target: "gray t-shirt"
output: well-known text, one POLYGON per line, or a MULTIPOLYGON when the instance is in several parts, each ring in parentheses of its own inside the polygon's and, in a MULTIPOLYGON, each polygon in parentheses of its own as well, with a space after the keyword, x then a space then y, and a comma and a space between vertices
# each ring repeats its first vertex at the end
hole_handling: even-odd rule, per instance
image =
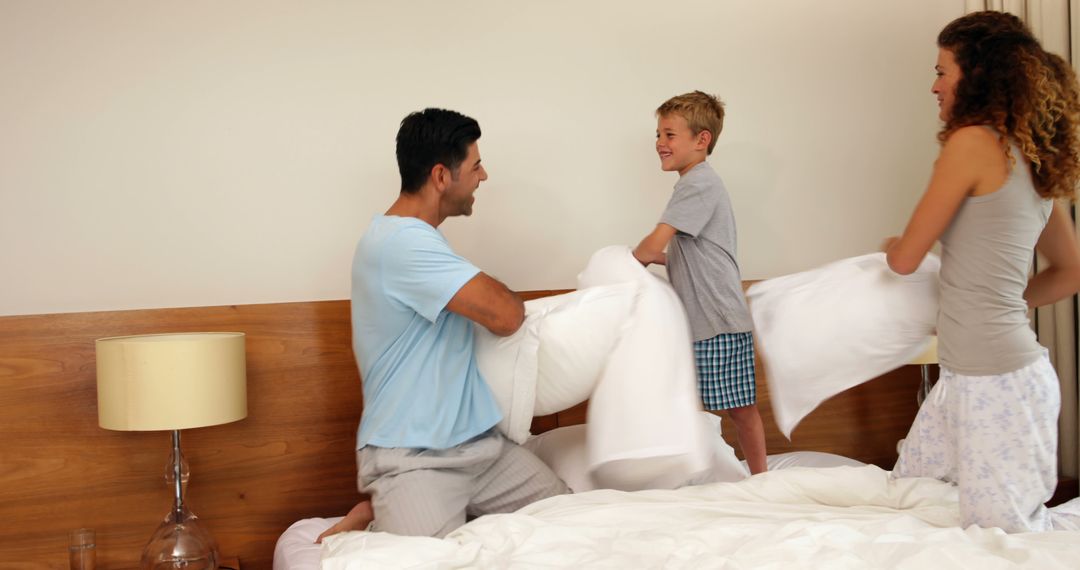
POLYGON ((660 221, 678 230, 668 247, 667 270, 673 287, 685 306, 695 342, 722 334, 752 331, 752 322, 741 284, 741 277, 736 258, 736 225, 728 194, 720 177, 707 162, 701 162, 680 178, 660 221))

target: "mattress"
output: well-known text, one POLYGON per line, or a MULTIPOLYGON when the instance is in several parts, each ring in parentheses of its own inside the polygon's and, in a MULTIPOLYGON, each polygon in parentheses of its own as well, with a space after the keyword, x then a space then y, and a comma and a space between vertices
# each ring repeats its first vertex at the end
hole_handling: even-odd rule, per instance
POLYGON ((441 539, 397 536, 378 532, 346 532, 325 539, 321 553, 323 570, 367 570, 385 568, 433 568, 446 569, 651 568, 680 569, 787 568, 953 570, 1020 568, 1036 570, 1080 568, 1080 530, 1008 534, 996 528, 960 527, 957 487, 929 478, 890 479, 890 473, 875 466, 818 468, 790 468, 760 474, 738 482, 722 482, 671 490, 620 491, 600 490, 548 498, 511 513, 478 517, 441 539))
MULTIPOLYGON (((313 542, 321 533, 343 518, 333 517, 331 518, 309 518, 295 522, 280 536, 275 548, 273 570, 320 570, 322 546, 313 542)), ((777 470, 795 467, 809 467, 824 468, 840 466, 859 466, 864 465, 855 460, 831 454, 808 451, 801 451, 768 456, 768 465, 770 470, 777 470)))

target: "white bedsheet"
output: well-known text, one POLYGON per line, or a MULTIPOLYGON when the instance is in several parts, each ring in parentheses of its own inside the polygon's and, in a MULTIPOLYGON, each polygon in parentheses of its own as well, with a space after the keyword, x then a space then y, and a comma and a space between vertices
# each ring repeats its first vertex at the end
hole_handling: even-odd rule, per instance
POLYGON ((1008 535, 997 529, 960 528, 955 487, 932 479, 889 480, 887 472, 873 466, 818 469, 796 468, 770 472, 736 483, 722 483, 681 489, 628 492, 601 490, 546 499, 512 514, 482 516, 441 539, 395 536, 382 533, 350 532, 326 539, 322 552, 324 570, 418 567, 423 568, 825 568, 980 569, 1011 568, 1080 569, 1080 532, 1060 531, 1036 534, 1008 535))

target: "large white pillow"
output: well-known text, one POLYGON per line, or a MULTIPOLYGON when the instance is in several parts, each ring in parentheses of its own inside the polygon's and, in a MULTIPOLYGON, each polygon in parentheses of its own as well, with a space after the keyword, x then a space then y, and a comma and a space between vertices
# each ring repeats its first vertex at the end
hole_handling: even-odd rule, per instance
POLYGON ((672 488, 684 483, 686 479, 709 469, 712 453, 708 428, 697 416, 702 407, 698 392, 690 331, 684 308, 670 284, 647 271, 634 257, 628 246, 611 246, 596 251, 578 278, 579 290, 630 282, 638 288, 632 309, 591 397, 588 413, 588 455, 592 476, 606 488, 625 490, 672 488))
POLYGON ((537 373, 537 356, 539 341, 539 316, 526 316, 525 323, 512 335, 504 337, 497 336, 481 326, 475 326, 474 345, 479 371, 491 390, 503 416, 498 425, 499 430, 509 439, 520 444, 528 438, 535 405, 535 393, 537 373))
POLYGON ((526 303, 527 311, 544 312, 539 331, 535 416, 559 412, 588 399, 597 382, 631 309, 636 289, 632 284, 617 284, 603 287, 597 287, 557 296, 538 299, 526 303))
POLYGON ((531 437, 521 445, 530 451, 543 461, 575 494, 595 489, 595 483, 589 474, 586 444, 586 424, 560 427, 531 437))
POLYGON ((927 347, 935 328, 938 309, 938 279, 939 259, 931 253, 913 274, 902 276, 890 270, 881 252, 838 261, 817 269, 767 280, 751 286, 747 293, 754 324, 758 351, 764 366, 775 418, 782 433, 788 438, 799 421, 825 400, 843 391, 908 363, 927 347))
POLYGON ((827 468, 845 466, 861 467, 867 465, 863 462, 837 454, 812 451, 795 451, 786 453, 767 455, 767 467, 770 471, 796 467, 827 468))
MULTIPOLYGON (((590 474, 585 442, 587 427, 583 424, 558 428, 529 438, 523 445, 553 470, 573 492, 580 493, 601 488, 590 474)), ((729 482, 740 481, 750 475, 745 461, 740 461, 720 433, 718 417, 705 411, 703 420, 714 429, 714 437, 711 443, 714 450, 713 466, 708 471, 685 481, 684 485, 697 485, 718 482, 729 482)), ((767 455, 767 469, 771 471, 797 467, 824 468, 843 466, 866 466, 863 462, 835 454, 812 451, 796 451, 767 455)))
POLYGON ((481 326, 475 326, 475 343, 478 366, 482 375, 491 389, 503 413, 499 428, 511 440, 522 444, 527 438, 533 416, 550 414, 569 408, 588 399, 607 361, 634 301, 636 288, 631 284, 616 284, 531 300, 525 303, 526 321, 514 335, 500 338, 481 326))
MULTIPOLYGON (((582 424, 562 427, 531 437, 522 445, 536 455, 558 475, 573 492, 579 493, 605 487, 591 475, 586 444, 587 426, 582 424)), ((710 445, 713 454, 710 468, 706 471, 683 479, 672 486, 677 487, 692 484, 742 480, 750 474, 737 458, 733 450, 721 436, 719 418, 707 412, 701 412, 700 421, 707 425, 706 429, 711 435, 710 445)), ((623 469, 653 469, 663 463, 659 461, 646 461, 626 460, 623 469)), ((646 480, 656 479, 656 475, 648 476, 637 472, 634 477, 646 480)), ((608 464, 607 468, 612 468, 613 464, 608 464)))
POLYGON ((701 416, 712 452, 711 462, 709 470, 687 480, 686 485, 696 485, 717 482, 729 482, 738 481, 750 476, 750 472, 746 464, 738 459, 733 448, 726 441, 722 436, 721 425, 721 418, 713 413, 702 411, 701 416))

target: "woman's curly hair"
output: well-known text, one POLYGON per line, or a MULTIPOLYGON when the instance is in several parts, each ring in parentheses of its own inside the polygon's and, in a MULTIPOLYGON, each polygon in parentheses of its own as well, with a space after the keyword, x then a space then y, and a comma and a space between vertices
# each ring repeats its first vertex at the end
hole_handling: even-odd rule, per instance
MULTIPOLYGON (((1080 100, 1076 77, 1069 64, 1057 55, 1046 52, 1023 23, 1015 15, 985 10, 964 16, 947 25, 938 36, 938 46, 951 52, 960 68, 961 74, 950 115, 937 137, 942 143, 958 128, 975 125, 987 125, 997 129, 1003 144, 1009 139, 1014 139, 1029 163, 1036 191, 1045 198, 1067 198, 1075 201, 1075 190, 1080 177, 1077 130, 1080 125, 1080 100)), ((1014 160, 1006 145, 1010 160, 1014 160)))

